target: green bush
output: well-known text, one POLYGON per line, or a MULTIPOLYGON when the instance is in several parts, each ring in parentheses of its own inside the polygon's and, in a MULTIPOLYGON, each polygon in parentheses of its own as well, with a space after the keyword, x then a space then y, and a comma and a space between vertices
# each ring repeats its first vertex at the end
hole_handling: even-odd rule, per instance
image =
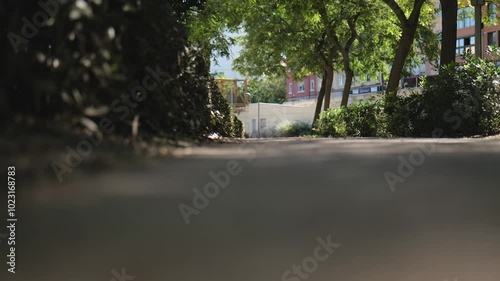
POLYGON ((371 98, 373 99, 353 103, 346 107, 336 108, 331 108, 321 114, 314 132, 322 136, 329 137, 372 137, 385 135, 386 127, 385 125, 386 121, 381 99, 371 98))
POLYGON ((233 116, 233 136, 231 137, 239 138, 243 138, 245 137, 245 133, 244 126, 243 122, 240 120, 234 115, 233 116))
POLYGON ((422 136, 430 136, 435 128, 441 128, 448 137, 457 137, 494 134, 500 132, 500 72, 495 62, 472 58, 470 54, 465 57, 464 64, 451 64, 442 68, 435 82, 424 84, 423 102, 424 122, 421 126, 422 136))
POLYGON ((308 135, 312 134, 311 133, 311 126, 309 123, 301 121, 295 121, 291 122, 287 120, 277 125, 276 130, 276 135, 280 136, 281 137, 298 137, 308 135))
POLYGON ((309 135, 311 134, 311 126, 308 122, 283 120, 275 126, 271 126, 264 129, 260 132, 261 137, 266 138, 289 137, 297 137, 309 135))
POLYGON ((385 117, 385 123, 387 136, 398 137, 415 137, 417 133, 421 128, 419 128, 420 124, 424 124, 422 113, 423 95, 418 92, 413 92, 407 96, 400 96, 392 97, 384 96, 383 102, 385 117))
POLYGON ((347 107, 331 109, 322 113, 314 131, 321 136, 344 137, 371 137, 375 136, 384 137, 437 137, 455 137, 467 137, 479 135, 488 135, 500 133, 500 70, 494 62, 480 59, 474 59, 468 54, 463 63, 459 64, 454 63, 441 68, 440 73, 432 82, 424 80, 422 93, 414 92, 409 95, 387 96, 369 101, 363 101, 352 104, 347 107))
MULTIPOLYGON (((131 135, 131 123, 137 116, 140 124, 139 133, 141 137, 161 136, 173 139, 185 138, 202 139, 213 133, 228 137, 234 135, 231 114, 228 106, 209 74, 209 67, 200 49, 188 45, 188 29, 182 23, 187 11, 203 9, 203 1, 148 0, 88 1, 68 0, 59 5, 58 11, 46 26, 39 28, 35 35, 22 42, 10 43, 11 37, 0 44, 0 116, 8 120, 16 115, 29 115, 38 120, 47 119, 54 123, 65 122, 73 126, 81 126, 81 119, 99 124, 104 118, 111 120, 115 129, 112 134, 131 135), (154 76, 148 80, 149 87, 143 86, 147 76, 154 76), (97 114, 96 108, 106 109, 97 114)), ((22 37, 23 15, 30 19, 43 9, 27 0, 18 0, 5 6, 5 11, 0 6, 0 14, 7 25, 6 32, 22 37)))
POLYGON ((235 113, 231 111, 231 109, 226 100, 220 93, 216 85, 213 84, 214 89, 218 90, 214 94, 210 95, 210 99, 209 108, 211 111, 211 123, 212 127, 211 132, 218 135, 220 137, 235 137, 240 138, 242 137, 244 128, 242 122, 236 117, 235 113))
POLYGON ((459 64, 454 63, 441 68, 440 75, 435 77, 432 83, 424 81, 423 86, 423 93, 414 93, 408 96, 401 96, 385 99, 385 110, 388 116, 387 125, 389 135, 401 137, 433 137, 433 132, 439 130, 441 136, 454 137, 461 137, 496 134, 500 132, 500 71, 494 62, 473 58, 467 54, 463 63, 459 64))

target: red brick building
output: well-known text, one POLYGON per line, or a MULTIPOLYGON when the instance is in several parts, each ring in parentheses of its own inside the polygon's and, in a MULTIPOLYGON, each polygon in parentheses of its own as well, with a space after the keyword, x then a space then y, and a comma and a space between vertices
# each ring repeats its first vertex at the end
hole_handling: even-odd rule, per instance
POLYGON ((302 80, 298 81, 293 80, 293 76, 291 72, 287 70, 287 78, 286 82, 287 90, 287 100, 290 101, 306 100, 311 99, 315 99, 318 95, 321 85, 321 79, 316 75, 310 75, 302 80))
MULTIPOLYGON (((473 55, 475 52, 475 46, 477 41, 475 37, 475 30, 474 7, 469 6, 458 10, 456 50, 455 52, 457 61, 461 60, 463 54, 467 51, 470 51, 473 55)), ((488 18, 490 22, 483 22, 483 27, 481 33, 483 58, 491 59, 496 61, 500 60, 500 57, 492 57, 489 51, 491 45, 492 46, 499 47, 500 25, 496 23, 498 22, 498 7, 493 3, 487 3, 482 8, 483 19, 488 18)), ((422 75, 435 75, 439 73, 431 63, 427 62, 424 67, 426 73, 415 73, 415 77, 422 75)), ((436 23, 434 31, 438 33, 442 31, 442 22, 441 14, 438 14, 436 18, 436 23)), ((440 3, 436 0, 436 6, 440 3)))
MULTIPOLYGON (((476 43, 475 32, 475 23, 473 15, 474 11, 474 7, 466 7, 465 9, 461 9, 458 11, 459 17, 457 24, 457 39, 456 52, 457 60, 467 50, 471 50, 472 54, 476 43)), ((483 17, 486 16, 490 22, 483 23, 484 26, 481 33, 483 58, 497 59, 490 56, 488 48, 490 46, 499 47, 499 37, 500 25, 494 25, 497 19, 497 5, 492 3, 487 3, 482 9, 483 17)))

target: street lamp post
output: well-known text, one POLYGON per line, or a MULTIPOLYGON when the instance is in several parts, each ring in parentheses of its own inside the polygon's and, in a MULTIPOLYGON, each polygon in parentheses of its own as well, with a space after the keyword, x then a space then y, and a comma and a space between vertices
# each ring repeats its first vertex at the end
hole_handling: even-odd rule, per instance
POLYGON ((475 10, 475 50, 476 58, 482 58, 483 55, 482 52, 482 7, 485 3, 485 0, 471 0, 471 4, 474 6, 475 10))

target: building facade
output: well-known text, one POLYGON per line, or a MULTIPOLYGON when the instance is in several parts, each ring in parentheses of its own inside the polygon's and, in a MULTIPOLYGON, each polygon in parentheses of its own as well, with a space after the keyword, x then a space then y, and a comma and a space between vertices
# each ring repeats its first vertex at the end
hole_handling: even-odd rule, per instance
MULTIPOLYGON (((297 81, 293 79, 293 73, 288 70, 286 83, 287 91, 287 101, 301 101, 305 100, 316 99, 319 93, 321 87, 322 79, 314 74, 310 75, 302 80, 297 81)), ((369 76, 359 77, 354 77, 351 89, 351 94, 354 95, 359 94, 374 93, 381 91, 382 79, 380 75, 373 77, 369 76)), ((342 96, 342 92, 345 84, 345 75, 342 73, 335 73, 331 91, 330 92, 331 97, 338 97, 342 96)))
POLYGON ((298 101, 303 100, 316 99, 318 95, 321 85, 321 80, 318 76, 313 74, 299 81, 295 81, 293 78, 293 73, 287 70, 286 88, 287 86, 287 101, 298 101))
MULTIPOLYGON (((468 6, 457 11, 457 30, 456 49, 455 54, 457 62, 460 62, 464 53, 469 51, 473 54, 475 53, 476 39, 475 30, 474 7, 468 6)), ((483 58, 495 60, 499 60, 499 58, 492 55, 491 52, 491 47, 498 47, 499 45, 500 26, 498 23, 498 9, 496 4, 492 3, 486 3, 482 8, 482 17, 484 22, 485 17, 488 21, 482 23, 481 40, 482 44, 481 48, 483 58)), ((438 14, 436 18, 435 32, 438 33, 442 31, 442 21, 441 14, 438 14)), ((433 75, 437 74, 437 70, 429 66, 427 62, 426 75, 433 75)))
MULTIPOLYGON (((455 55, 457 63, 461 61, 464 54, 470 51, 473 55, 475 52, 476 41, 475 30, 474 7, 468 6, 457 11, 457 34, 455 55)), ((488 59, 499 61, 500 57, 492 55, 491 51, 491 47, 499 47, 500 26, 498 23, 498 9, 496 4, 492 3, 487 3, 482 8, 482 18, 489 22, 483 22, 481 34, 482 49, 482 57, 488 59)), ((426 61, 425 64, 415 68, 412 76, 403 78, 401 82, 401 88, 411 88, 420 86, 420 76, 433 76, 438 74, 438 70, 434 63, 426 61)), ((434 31, 437 35, 442 31, 442 16, 440 12, 436 17, 434 31)), ((440 1, 435 1, 438 6, 440 1)))
MULTIPOLYGON (((456 53, 457 61, 461 61, 461 56, 467 51, 475 52, 475 47, 476 43, 475 32, 474 9, 473 7, 466 7, 466 8, 458 10, 457 31, 457 36, 456 53)), ((483 18, 487 18, 488 22, 483 22, 483 27, 481 32, 482 46, 481 46, 483 58, 497 60, 499 59, 491 55, 491 47, 499 47, 499 39, 500 25, 496 24, 498 13, 496 4, 492 3, 488 3, 482 7, 483 18)))

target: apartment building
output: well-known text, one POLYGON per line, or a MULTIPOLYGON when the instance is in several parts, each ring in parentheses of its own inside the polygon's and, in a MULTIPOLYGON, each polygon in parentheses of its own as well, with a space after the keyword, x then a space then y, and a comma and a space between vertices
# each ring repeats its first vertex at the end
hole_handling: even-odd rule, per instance
MULTIPOLYGON (((468 6, 457 11, 457 34, 455 55, 457 62, 461 61, 464 53, 469 51, 474 55, 476 42, 475 30, 474 7, 468 6)), ((499 47, 500 26, 497 22, 498 14, 498 9, 496 4, 492 3, 488 3, 482 7, 483 19, 487 18, 489 22, 483 22, 483 27, 481 32, 482 54, 484 58, 500 61, 500 57, 496 57, 491 54, 491 47, 499 47)), ((430 62, 426 62, 422 65, 417 67, 412 71, 413 75, 402 79, 401 88, 410 88, 419 86, 420 76, 430 76, 437 75, 438 71, 435 65, 430 62)), ((436 17, 434 32, 438 35, 442 30, 442 18, 440 12, 436 17)), ((439 5, 438 0, 435 5, 439 5)))
MULTIPOLYGON (((302 80, 297 81, 293 79, 293 73, 288 70, 286 83, 287 87, 287 101, 296 101, 316 99, 319 93, 321 87, 322 79, 314 74, 310 75, 302 80)), ((351 89, 351 94, 354 95, 359 94, 374 93, 381 90, 381 78, 379 75, 375 77, 368 76, 360 77, 355 77, 351 89)), ((330 93, 332 97, 341 97, 345 82, 345 75, 342 73, 334 73, 334 79, 330 93)))
MULTIPOLYGON (((456 56, 458 61, 464 52, 469 50, 474 54, 476 41, 475 34, 474 8, 472 7, 466 7, 465 9, 461 9, 458 11, 457 32, 456 56)), ((495 59, 498 59, 491 56, 490 50, 492 46, 497 47, 499 46, 499 39, 500 25, 495 24, 497 19, 498 13, 496 4, 492 3, 487 3, 482 9, 483 18, 487 18, 489 22, 484 22, 481 33, 482 43, 482 54, 484 58, 495 59)))
MULTIPOLYGON (((460 61, 464 53, 469 51, 474 55, 476 42, 475 30, 474 7, 468 6, 457 11, 458 18, 457 19, 456 61, 460 61)), ((492 3, 488 3, 482 7, 483 19, 487 18, 489 22, 483 22, 483 25, 481 33, 482 51, 483 58, 498 60, 499 58, 491 56, 490 47, 498 47, 499 45, 500 25, 497 24, 498 12, 497 4, 492 3)), ((442 31, 441 14, 437 14, 436 21, 435 32, 438 33, 442 31)), ((425 75, 436 75, 437 71, 428 63, 426 63, 425 75)))
POLYGON ((316 99, 318 95, 321 85, 321 79, 317 75, 313 74, 299 81, 295 81, 293 78, 293 73, 288 70, 287 73, 287 78, 286 82, 287 90, 287 101, 296 101, 303 100, 316 99))

